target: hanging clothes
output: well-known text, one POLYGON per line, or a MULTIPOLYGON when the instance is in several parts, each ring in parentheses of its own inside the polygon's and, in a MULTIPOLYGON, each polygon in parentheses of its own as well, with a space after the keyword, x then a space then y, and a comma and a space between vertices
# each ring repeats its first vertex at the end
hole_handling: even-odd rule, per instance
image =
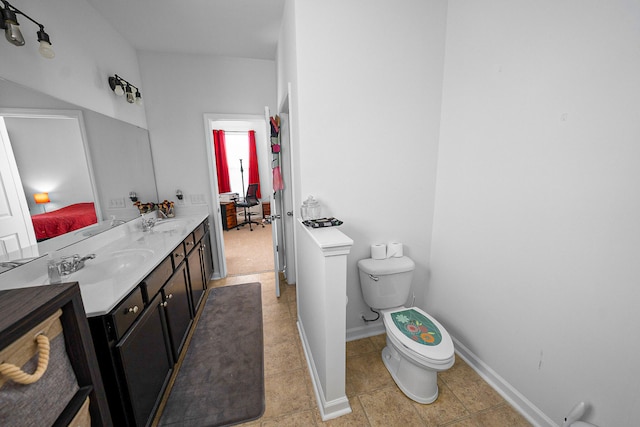
POLYGON ((284 189, 284 184, 281 172, 280 166, 279 165, 273 168, 273 188, 274 192, 279 191, 284 189))

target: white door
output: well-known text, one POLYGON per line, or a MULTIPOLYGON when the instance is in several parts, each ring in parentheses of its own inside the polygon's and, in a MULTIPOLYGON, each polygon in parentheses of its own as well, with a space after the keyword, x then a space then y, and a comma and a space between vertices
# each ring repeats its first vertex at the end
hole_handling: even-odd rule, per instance
POLYGON ((38 256, 37 244, 26 199, 5 124, 4 118, 0 117, 0 249, 0 260, 12 260, 30 257, 38 256))
POLYGON ((296 284, 295 257, 295 229, 294 225, 295 217, 295 203, 293 199, 294 195, 293 193, 294 181, 292 163, 292 150, 293 150, 289 104, 289 94, 280 108, 280 117, 281 121, 280 134, 281 149, 280 162, 281 170, 285 186, 281 196, 282 228, 282 236, 286 250, 280 255, 285 258, 283 262, 284 266, 283 269, 284 275, 288 284, 296 284))
MULTIPOLYGON (((280 272, 284 267, 282 264, 285 258, 285 249, 282 224, 282 190, 274 191, 270 195, 270 201, 272 232, 272 236, 274 260, 275 288, 277 298, 280 296, 280 272)), ((268 163, 271 167, 273 178, 274 168, 279 167, 280 157, 280 153, 272 153, 272 142, 269 136, 267 139, 267 158, 268 163)), ((271 135, 271 130, 270 111, 268 107, 265 107, 265 120, 267 136, 271 135)))

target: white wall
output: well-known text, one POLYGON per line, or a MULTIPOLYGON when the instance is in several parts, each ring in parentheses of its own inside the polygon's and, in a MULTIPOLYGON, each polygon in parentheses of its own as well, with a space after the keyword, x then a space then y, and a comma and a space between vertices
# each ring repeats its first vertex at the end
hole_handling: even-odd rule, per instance
POLYGON ((65 0, 61 2, 34 0, 16 6, 45 26, 45 31, 49 34, 56 57, 52 59, 45 59, 38 52, 36 33, 38 27, 23 17, 18 18, 26 44, 20 48, 3 41, 0 47, 0 78, 7 79, 63 100, 146 128, 146 120, 144 108, 129 104, 121 97, 115 96, 108 84, 108 77, 117 74, 134 84, 138 84, 144 98, 145 94, 140 76, 136 52, 85 0, 65 0))
POLYGON ((635 426, 640 415, 637 359, 640 349, 636 328, 640 321, 638 278, 640 274, 640 194, 637 187, 640 180, 640 132, 638 114, 640 107, 640 59, 638 48, 640 36, 640 3, 632 1, 572 1, 450 0, 448 9, 447 41, 436 208, 432 250, 432 276, 426 307, 453 335, 557 424, 580 399, 593 403, 593 412, 587 419, 601 426, 635 426))
POLYGON ((275 61, 220 57, 139 52, 139 59, 146 92, 145 100, 159 199, 176 200, 175 191, 180 188, 185 196, 183 205, 178 205, 175 211, 200 208, 214 212, 212 186, 209 180, 209 160, 207 156, 207 136, 205 132, 204 113, 264 115, 264 107, 269 106, 271 110, 275 109, 276 95, 275 61), (193 205, 191 197, 195 195, 204 195, 206 205, 193 205))
MULTIPOLYGON (((341 230, 355 241, 348 262, 348 299, 347 328, 351 330, 365 327, 359 313, 369 311, 362 299, 356 264, 359 259, 370 257, 370 244, 395 240, 405 243, 406 253, 417 262, 414 289, 418 296, 422 295, 427 282, 435 183, 443 66, 446 1, 388 1, 346 2, 331 0, 325 3, 297 1, 286 3, 283 34, 295 34, 295 44, 285 44, 279 52, 284 72, 297 74, 295 80, 287 76, 280 80, 280 85, 293 80, 297 109, 292 112, 294 132, 293 144, 298 155, 299 190, 303 198, 311 193, 321 202, 323 215, 332 215, 344 221, 341 230)), ((279 87, 279 93, 282 97, 286 88, 279 87)))

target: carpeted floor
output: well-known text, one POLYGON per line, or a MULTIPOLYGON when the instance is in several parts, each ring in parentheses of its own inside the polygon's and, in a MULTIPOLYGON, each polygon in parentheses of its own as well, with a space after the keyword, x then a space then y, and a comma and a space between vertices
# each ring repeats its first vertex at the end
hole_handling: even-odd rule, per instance
POLYGON ((271 224, 266 224, 265 227, 253 225, 253 230, 251 232, 247 224, 239 229, 233 229, 223 232, 225 251, 225 255, 227 266, 227 275, 242 275, 261 272, 265 271, 274 270, 273 252, 272 233, 271 224))
POLYGON ((259 418, 265 410, 263 337, 261 283, 247 283, 238 285, 211 289, 181 366, 159 422, 159 426, 182 427, 227 426, 259 418))

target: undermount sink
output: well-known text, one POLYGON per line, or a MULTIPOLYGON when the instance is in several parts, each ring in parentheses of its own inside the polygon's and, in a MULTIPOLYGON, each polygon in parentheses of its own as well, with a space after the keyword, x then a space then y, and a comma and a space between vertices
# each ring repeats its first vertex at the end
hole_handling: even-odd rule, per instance
POLYGON ((124 249, 105 254, 100 254, 94 259, 86 260, 84 268, 62 278, 65 282, 72 281, 77 281, 83 284, 91 285, 110 280, 114 277, 132 271, 154 255, 154 251, 150 249, 124 249))
POLYGON ((170 232, 176 230, 183 229, 188 223, 188 221, 177 219, 168 219, 156 222, 152 230, 163 232, 170 232))
MULTIPOLYGON (((119 271, 126 270, 130 268, 135 268, 148 259, 156 253, 151 249, 124 249, 122 250, 118 250, 104 256, 105 259, 97 262, 96 265, 107 270, 113 274, 119 271)), ((91 267, 88 261, 84 268, 91 267)))

